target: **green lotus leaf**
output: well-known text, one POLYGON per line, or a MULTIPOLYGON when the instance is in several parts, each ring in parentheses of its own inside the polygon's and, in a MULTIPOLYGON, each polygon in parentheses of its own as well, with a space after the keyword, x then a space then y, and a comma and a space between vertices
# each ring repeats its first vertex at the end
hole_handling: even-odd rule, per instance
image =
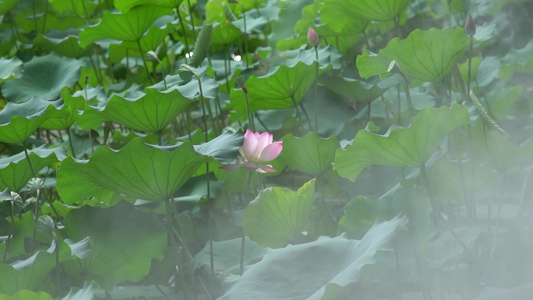
POLYGON ((53 164, 62 160, 66 157, 66 152, 64 148, 47 149, 42 146, 28 151, 28 160, 24 152, 19 153, 5 158, 0 158, 0 189, 8 188, 12 191, 19 192, 33 176, 30 167, 30 162, 35 172, 38 172, 46 166, 53 164))
POLYGON ((42 47, 47 48, 55 52, 60 55, 72 58, 78 58, 83 57, 87 54, 90 49, 90 46, 85 49, 79 46, 78 30, 70 28, 69 30, 63 31, 52 30, 43 35, 44 34, 39 34, 33 41, 35 47, 42 47))
POLYGON ((19 78, 22 76, 23 68, 23 63, 18 58, 14 57, 15 58, 8 59, 4 58, 0 58, 0 84, 7 80, 15 78, 19 78))
POLYGON ((243 216, 242 225, 244 232, 248 236, 262 247, 279 248, 283 247, 292 240, 293 236, 301 231, 305 222, 309 216, 314 198, 315 188, 315 179, 306 183, 296 192, 286 188, 276 187, 269 188, 262 190, 256 198, 245 208, 243 216))
POLYGON ((99 2, 95 0, 91 0, 80 2, 82 1, 58 0, 50 1, 54 10, 60 15, 70 15, 85 16, 86 18, 90 17, 98 6, 99 2))
MULTIPOLYGON (((301 62, 292 67, 288 67, 285 65, 280 65, 274 72, 262 77, 258 77, 252 76, 247 80, 246 85, 248 92, 248 99, 250 112, 266 109, 280 109, 293 107, 301 102, 303 98, 316 79, 315 66, 316 62, 309 65, 301 62)), ((239 112, 246 112, 246 104, 244 94, 241 90, 232 90, 230 93, 231 104, 232 108, 239 112)))
POLYGON ((173 146, 163 147, 145 144, 138 138, 131 141, 117 152, 106 147, 99 147, 88 161, 76 160, 70 157, 64 159, 57 173, 57 191, 65 203, 70 204, 95 196, 108 195, 112 192, 129 197, 154 201, 159 201, 171 198, 194 173, 198 167, 210 158, 198 155, 190 143, 186 142, 173 146))
POLYGON ((0 294, 0 300, 18 300, 23 299, 42 300, 53 300, 53 298, 48 294, 44 292, 37 292, 39 293, 30 290, 22 289, 23 290, 18 290, 15 294, 11 295, 4 294, 0 294))
POLYGON ((123 13, 126 13, 136 6, 145 5, 156 6, 168 8, 178 8, 183 0, 114 0, 115 7, 123 13))
POLYGON ((74 240, 78 240, 90 235, 91 247, 86 259, 78 259, 64 263, 66 273, 71 277, 89 281, 94 280, 103 288, 109 289, 115 284, 126 281, 138 282, 148 274, 153 259, 160 260, 164 258, 164 252, 167 246, 167 235, 160 219, 154 214, 142 213, 125 202, 121 202, 115 206, 103 209, 86 206, 76 210, 71 210, 64 221, 66 234, 74 240), (139 243, 140 239, 149 242, 139 243))
POLYGON ((34 95, 46 100, 53 100, 57 99, 63 87, 71 87, 76 83, 80 75, 80 69, 82 64, 79 60, 64 58, 54 54, 50 54, 40 57, 35 57, 24 65, 24 73, 22 77, 7 81, 2 84, 2 93, 10 102, 23 102, 28 100, 34 95))
MULTIPOLYGON (((337 7, 337 9, 329 8, 338 13, 340 24, 345 23, 344 19, 350 17, 354 19, 362 19, 372 21, 392 21, 404 11, 411 2, 408 0, 382 0, 378 1, 370 0, 349 0, 345 1, 339 0, 335 0, 331 1, 328 1, 326 7, 331 7, 329 6, 337 7)), ((333 17, 332 13, 327 10, 326 17, 333 17)))
POLYGON ((132 9, 126 14, 120 13, 111 13, 108 11, 104 11, 102 21, 96 25, 87 27, 83 30, 80 31, 80 45, 85 48, 95 41, 103 39, 111 39, 134 42, 140 39, 154 22, 155 20, 164 15, 170 13, 170 10, 166 8, 151 5, 149 6, 143 6, 132 9))
POLYGON ((47 120, 53 118, 60 118, 64 116, 64 112, 60 111, 61 105, 61 101, 48 102, 36 97, 33 97, 26 102, 19 104, 8 102, 4 108, 0 112, 0 141, 7 143, 22 143, 43 123, 47 120))
POLYGON ((330 289, 342 288, 351 283, 358 282, 363 276, 365 267, 376 263, 378 251, 390 246, 394 238, 397 227, 406 225, 407 217, 397 217, 389 221, 379 222, 374 225, 361 240, 354 240, 348 239, 344 236, 331 237, 323 237, 316 241, 299 245, 289 245, 281 249, 268 249, 260 262, 249 267, 244 273, 226 292, 220 299, 224 300, 233 299, 336 299, 328 296, 330 289))
POLYGON ((3 0, 0 6, 0 15, 3 15, 11 11, 17 4, 20 0, 3 0))
MULTIPOLYGON (((348 35, 349 34, 362 34, 369 22, 366 17, 354 17, 353 6, 354 1, 334 0, 332 1, 325 1, 320 4, 320 19, 325 26, 332 31, 338 34, 348 35)), ((318 27, 316 32, 320 34, 320 27, 318 27)))
POLYGON ((344 149, 338 149, 336 154, 334 168, 340 176, 354 180, 369 165, 383 165, 404 168, 420 167, 427 160, 447 134, 456 128, 470 123, 468 112, 464 106, 453 104, 451 108, 444 107, 438 108, 424 108, 412 119, 412 123, 409 127, 392 129, 384 136, 375 134, 365 130, 360 130, 356 135, 352 143, 344 149))
POLYGON ((144 53, 140 53, 138 43, 133 41, 125 41, 120 44, 110 44, 110 58, 114 61, 119 62, 128 55, 129 56, 136 53, 138 57, 145 56, 147 51, 152 50, 156 50, 159 45, 163 42, 175 25, 171 23, 174 19, 172 16, 164 16, 156 20, 144 35, 140 38, 139 42, 144 53))
MULTIPOLYGON (((0 264, 0 290, 7 294, 13 294, 22 289, 37 290, 45 288, 43 285, 50 272, 56 267, 56 245, 54 240, 51 246, 48 250, 40 250, 30 257, 21 261, 16 261, 10 264, 0 264)), ((59 254, 57 258, 59 263, 63 263, 74 258, 74 256, 85 253, 89 246, 89 238, 85 237, 76 243, 72 243, 69 239, 60 242, 59 249, 59 254)))
POLYGON ((323 173, 332 168, 332 164, 334 161, 336 151, 339 147, 339 143, 336 137, 332 136, 326 139, 320 137, 309 131, 305 136, 299 138, 295 137, 290 133, 279 140, 283 140, 283 150, 279 157, 290 169, 317 175, 323 173))
POLYGON ((134 130, 153 133, 159 133, 169 124, 193 101, 186 98, 176 89, 160 92, 154 89, 146 89, 145 92, 130 93, 127 97, 112 96, 105 106, 101 107, 88 106, 83 114, 77 117, 81 125, 91 121, 99 126, 102 122, 97 120, 110 121, 126 126, 134 130))
POLYGON ((213 27, 213 30, 211 36, 211 43, 221 45, 226 45, 230 44, 238 39, 242 34, 241 30, 234 25, 230 22, 225 22, 217 25, 213 27))
POLYGON ((73 287, 71 287, 69 293, 64 297, 60 300, 90 300, 94 298, 94 296, 95 292, 99 290, 98 289, 94 284, 86 281, 84 284, 83 288, 73 287))
POLYGON ((407 75, 423 81, 438 82, 442 80, 456 65, 459 60, 467 49, 469 44, 469 39, 462 28, 459 27, 453 30, 439 29, 434 28, 424 31, 417 29, 411 32, 408 37, 402 40, 398 38, 391 40, 384 49, 381 50, 377 56, 370 56, 365 53, 357 58, 357 65, 360 70, 360 75, 365 78, 380 74, 384 74, 394 59, 402 71, 407 75))
MULTIPOLYGON (((167 75, 166 79, 167 83, 167 86, 172 86, 170 90, 176 89, 185 97, 189 99, 199 99, 200 93, 199 85, 197 80, 193 80, 185 82, 180 78, 179 73, 175 75, 167 75)), ((200 80, 202 88, 203 97, 207 99, 215 99, 218 94, 218 85, 217 81, 205 74, 202 75, 200 80)), ((149 87, 150 88, 154 88, 158 90, 164 90, 163 82, 160 82, 149 87)))
POLYGON ((340 77, 328 75, 325 73, 319 78, 319 82, 323 84, 329 88, 334 92, 342 95, 353 101, 366 103, 374 100, 383 94, 385 90, 380 88, 376 84, 371 84, 361 81, 346 77, 340 77))
MULTIPOLYGON (((213 242, 214 267, 216 273, 219 274, 223 273, 225 274, 229 273, 239 275, 240 273, 240 260, 242 239, 240 238, 217 242, 213 242)), ((266 250, 262 248, 255 242, 246 237, 245 239, 244 258, 244 264, 250 263, 254 260, 263 256, 266 250)), ((207 243, 202 250, 196 254, 192 262, 192 266, 195 270, 203 268, 209 269, 210 265, 210 247, 207 243)))
POLYGON ((233 163, 238 153, 238 149, 242 146, 243 142, 243 133, 239 131, 236 132, 226 131, 208 142, 198 145, 193 146, 196 152, 200 154, 200 155, 212 157, 221 162, 222 163, 233 163))

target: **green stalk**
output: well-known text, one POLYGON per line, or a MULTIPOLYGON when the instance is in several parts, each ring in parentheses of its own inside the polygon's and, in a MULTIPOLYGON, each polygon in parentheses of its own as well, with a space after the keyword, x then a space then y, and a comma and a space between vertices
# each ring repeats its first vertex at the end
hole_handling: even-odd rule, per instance
MULTIPOLYGON (((85 104, 85 108, 87 108, 88 104, 88 96, 87 89, 88 75, 86 75, 85 78, 84 86, 85 104)), ((94 148, 92 137, 91 129, 88 130, 89 135, 89 139, 91 148, 91 152, 94 154, 95 151, 94 148)))
POLYGON ((8 238, 6 242, 6 245, 2 261, 5 262, 7 258, 11 242, 11 240, 13 237, 13 230, 15 221, 14 214, 14 200, 12 200, 10 201, 11 209, 11 225, 9 231, 8 238))
POLYGON ((247 27, 246 20, 245 9, 243 5, 240 1, 237 1, 237 3, 241 6, 243 18, 244 32, 243 37, 244 35, 244 52, 242 56, 242 59, 245 60, 246 69, 250 68, 249 67, 248 58, 247 60, 245 55, 249 54, 248 53, 248 41, 247 27))
POLYGON ((319 67, 319 63, 318 46, 314 46, 315 52, 316 63, 315 72, 315 108, 314 106, 315 112, 315 134, 318 135, 318 77, 319 67))
POLYGON ((191 7, 192 7, 190 3, 190 0, 187 0, 188 7, 190 18, 191 16, 191 21, 193 32, 194 39, 196 40, 196 34, 194 20, 194 16, 193 16, 191 7))
MULTIPOLYGON (((210 184, 209 175, 210 171, 208 162, 206 162, 206 180, 207 192, 208 214, 209 241, 210 255, 210 262, 211 274, 215 277, 214 266, 213 240, 213 216, 214 218, 213 211, 213 204, 211 200, 210 191, 210 184)), ((205 100, 203 96, 203 91, 200 77, 197 77, 198 84, 199 88, 201 107, 202 107, 203 121, 204 126, 205 130, 204 134, 205 138, 205 142, 207 143, 209 139, 208 135, 207 118, 205 104, 205 100)))
MULTIPOLYGON (((182 29, 184 36, 184 40, 187 54, 190 53, 190 49, 187 37, 187 35, 183 21, 183 19, 182 19, 179 7, 175 10, 177 10, 178 17, 180 25, 182 29)), ((188 60, 187 55, 184 56, 185 62, 187 64, 188 64, 188 60)))
POLYGON ((400 72, 401 75, 404 80, 404 85, 407 101, 411 119, 414 115, 414 110, 410 93, 407 79, 403 72, 400 72))
POLYGON ((153 84, 152 79, 150 75, 147 63, 145 57, 144 52, 141 45, 140 40, 141 39, 137 39, 137 44, 142 60, 147 73, 148 78, 151 84, 153 84))
POLYGON ((44 13, 42 29, 42 33, 44 34, 45 32, 47 16, 47 13, 49 4, 49 0, 47 0, 46 3, 44 13))
POLYGON ((250 128, 254 133, 255 131, 255 127, 254 120, 249 108, 248 92, 246 86, 243 86, 242 89, 243 92, 245 97, 246 111, 250 127, 250 128))
POLYGON ((470 36, 470 48, 468 62, 468 68, 467 87, 467 93, 470 93, 471 75, 471 64, 473 53, 473 36, 470 36))
MULTIPOLYGON (((420 257, 419 258, 418 248, 414 234, 414 230, 413 223, 409 219, 408 226, 409 232, 409 236, 413 245, 414 249, 415 259, 418 271, 423 287, 423 296, 424 300, 428 298, 427 283, 422 269, 422 265, 420 257)), ((402 177, 402 181, 404 192, 404 196, 408 213, 410 219, 413 214, 411 207, 407 190, 406 179, 404 168, 401 169, 402 177)))
POLYGON ((304 116, 305 116, 308 123, 309 128, 312 132, 313 131, 313 127, 311 121, 307 112, 305 108, 302 103, 301 101, 300 106, 301 107, 303 114, 304 112, 304 116))

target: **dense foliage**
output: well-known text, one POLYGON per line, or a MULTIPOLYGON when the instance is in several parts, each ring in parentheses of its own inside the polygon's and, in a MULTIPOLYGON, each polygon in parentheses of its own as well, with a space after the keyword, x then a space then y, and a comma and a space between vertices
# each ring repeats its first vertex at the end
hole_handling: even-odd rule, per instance
POLYGON ((532 166, 533 94, 529 83, 533 77, 532 1, 516 0, 186 0, 1 0, 0 9, 0 299, 494 299, 528 299, 533 292, 532 166))

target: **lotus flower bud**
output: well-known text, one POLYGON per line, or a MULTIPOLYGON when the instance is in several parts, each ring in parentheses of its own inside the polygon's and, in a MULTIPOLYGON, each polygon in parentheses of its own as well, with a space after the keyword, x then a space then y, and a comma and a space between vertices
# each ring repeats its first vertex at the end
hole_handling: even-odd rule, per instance
POLYGON ((319 37, 315 30, 311 27, 309 27, 308 30, 307 36, 308 44, 313 47, 318 45, 319 43, 319 37))
POLYGON ((472 36, 476 33, 476 25, 473 19, 470 14, 467 17, 464 28, 467 35, 472 36))

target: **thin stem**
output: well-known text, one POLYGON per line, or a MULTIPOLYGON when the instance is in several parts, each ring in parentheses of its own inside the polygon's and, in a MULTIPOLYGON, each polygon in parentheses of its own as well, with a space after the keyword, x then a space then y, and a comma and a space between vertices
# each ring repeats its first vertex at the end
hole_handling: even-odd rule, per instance
POLYGON ((164 66, 159 58, 155 61, 157 61, 161 67, 162 73, 162 75, 165 91, 167 88, 166 76, 164 66))
POLYGON ((496 230, 499 228, 501 219, 501 213, 503 202, 504 190, 507 180, 507 170, 504 171, 502 186, 501 184, 500 189, 500 200, 498 206, 497 220, 496 225, 496 229, 495 231, 490 254, 490 258, 489 262, 492 263, 493 261, 496 244, 498 237, 498 232, 500 231, 496 230))
POLYGON ((313 131, 313 127, 311 121, 305 108, 301 102, 300 105, 300 106, 304 115, 305 116, 309 126, 309 128, 312 132, 313 131))
POLYGON ((11 246, 11 241, 13 237, 13 231, 15 222, 14 207, 14 200, 10 200, 11 210, 11 225, 9 231, 8 238, 6 242, 6 245, 2 261, 5 262, 7 258, 9 252, 10 244, 11 246))
POLYGON ((47 14, 49 4, 49 0, 47 0, 46 3, 44 11, 43 23, 42 28, 42 32, 43 34, 47 31, 45 31, 46 26, 47 14))
MULTIPOLYGON (((184 24, 183 19, 182 19, 179 7, 176 9, 177 11, 179 22, 183 32, 184 40, 187 54, 190 53, 190 49, 187 37, 187 35, 184 24)), ((184 56, 185 62, 187 64, 188 64, 188 60, 187 55, 184 56)))
POLYGON ((247 28, 245 10, 244 5, 239 1, 236 2, 241 6, 243 18, 244 32, 243 36, 244 38, 244 52, 242 56, 242 59, 244 59, 246 64, 246 67, 248 70, 249 66, 248 60, 245 55, 249 54, 248 53, 248 39, 247 28))
POLYGON ((34 20, 35 32, 37 33, 39 32, 38 27, 37 19, 36 4, 37 0, 34 0, 33 3, 32 10, 33 8, 33 16, 34 20))
POLYGON ((318 78, 319 66, 319 62, 318 47, 316 46, 314 47, 315 51, 316 64, 315 71, 315 108, 314 106, 315 114, 315 134, 319 135, 318 134, 318 78))
POLYGON ((425 278, 423 274, 421 259, 420 259, 418 251, 418 246, 414 234, 414 227, 411 218, 413 216, 412 211, 410 204, 409 197, 407 190, 406 180, 404 168, 401 169, 402 177, 402 181, 404 192, 404 197, 408 215, 409 213, 409 223, 408 221, 409 236, 413 245, 416 263, 419 275, 423 285, 423 298, 427 300, 427 286, 425 278))
MULTIPOLYGON (((88 104, 88 96, 87 89, 88 75, 86 75, 85 78, 84 86, 85 104, 85 108, 87 108, 88 104)), ((94 155, 94 148, 92 136, 91 129, 88 130, 89 135, 89 139, 91 148, 91 151, 94 155)))
POLYGON ((141 45, 140 40, 141 39, 137 39, 137 45, 143 62, 144 66, 145 67, 148 78, 151 84, 153 84, 148 67, 145 57, 144 52, 141 45))
MULTIPOLYGON (((39 216, 39 203, 40 193, 40 189, 37 189, 36 200, 35 209, 35 213, 34 211, 35 216, 33 232, 31 246, 31 253, 33 253, 36 239, 36 235, 37 223, 39 216)), ((59 247, 59 245, 56 246, 59 247)))
POLYGON ((190 0, 187 0, 188 7, 190 18, 191 16, 191 21, 193 33, 194 38, 196 41, 196 34, 194 20, 194 16, 193 16, 191 7, 192 7, 190 3, 190 0))
POLYGON ((76 158, 76 155, 72 139, 72 136, 70 128, 71 127, 67 128, 67 133, 69 140, 69 145, 71 150, 72 156, 72 157, 76 158))
POLYGON ((407 101, 411 119, 414 115, 414 110, 410 93, 407 79, 405 75, 401 72, 400 73, 401 75, 404 80, 404 85, 407 101))
POLYGON ((250 113, 247 87, 243 86, 242 89, 243 92, 245 97, 246 111, 250 127, 250 128, 254 133, 255 131, 255 126, 252 114, 250 113))
MULTIPOLYGON (((209 175, 210 171, 208 162, 206 162, 206 183, 207 193, 206 198, 208 205, 208 225, 209 237, 210 259, 210 264, 211 272, 212 276, 215 276, 214 267, 213 238, 213 204, 211 200, 210 189, 210 182, 209 175)), ((208 135, 207 118, 205 104, 205 100, 203 96, 203 91, 200 77, 197 78, 198 83, 203 117, 203 122, 205 129, 204 135, 206 144, 209 139, 208 135)))
POLYGON ((299 122, 300 125, 302 123, 302 119, 296 103, 296 101, 293 94, 292 96, 291 94, 291 99, 293 103, 294 108, 296 113, 297 118, 299 122))
POLYGON ((400 92, 400 88, 398 84, 397 91, 398 107, 398 113, 397 111, 398 117, 398 124, 400 125, 402 124, 401 117, 401 103, 400 92))
POLYGON ((473 53, 473 36, 470 36, 470 49, 468 61, 468 68, 467 87, 467 93, 470 93, 471 75, 471 65, 473 53))

